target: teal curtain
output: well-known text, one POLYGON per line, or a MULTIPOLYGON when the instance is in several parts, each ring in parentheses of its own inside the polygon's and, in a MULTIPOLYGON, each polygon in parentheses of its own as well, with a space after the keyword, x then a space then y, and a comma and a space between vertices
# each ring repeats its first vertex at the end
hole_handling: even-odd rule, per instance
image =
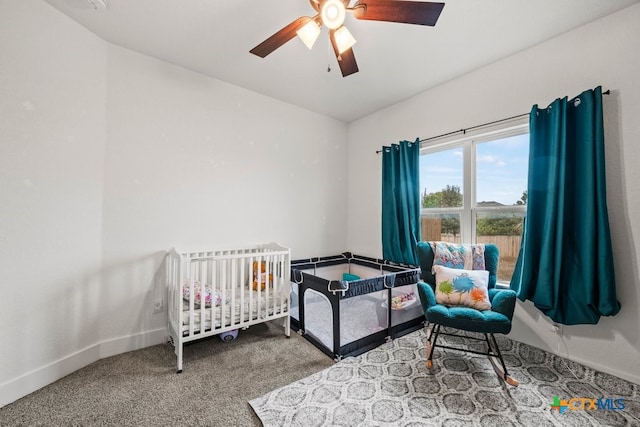
POLYGON ((577 324, 596 324, 601 316, 611 316, 619 313, 620 305, 617 301, 613 259, 606 200, 602 91, 600 87, 587 91, 572 99, 558 99, 543 110, 534 105, 530 114, 530 143, 527 210, 522 245, 511 283, 519 299, 532 301, 535 306, 555 322, 568 325, 577 324))
POLYGON ((383 147, 382 154, 382 246, 384 259, 396 262, 418 265, 416 244, 420 241, 420 200, 419 177, 419 153, 420 147, 419 138, 415 142, 403 141, 390 147, 383 147))

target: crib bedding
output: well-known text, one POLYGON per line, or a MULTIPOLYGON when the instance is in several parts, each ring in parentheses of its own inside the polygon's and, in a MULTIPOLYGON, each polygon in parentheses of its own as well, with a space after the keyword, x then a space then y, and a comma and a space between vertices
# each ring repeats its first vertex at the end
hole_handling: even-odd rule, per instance
MULTIPOLYGON (((205 323, 205 331, 211 330, 211 318, 213 312, 215 319, 214 324, 214 328, 219 328, 247 321, 251 321, 269 316, 275 313, 287 312, 287 304, 281 304, 282 299, 271 291, 268 299, 264 291, 259 292, 254 290, 245 292, 243 304, 239 297, 234 303, 230 302, 213 307, 213 311, 209 306, 204 309, 205 323)), ((188 301, 184 300, 182 308, 182 333, 188 333, 190 326, 190 320, 191 314, 188 301)), ((194 324, 194 332, 200 331, 201 327, 202 309, 198 306, 194 306, 193 316, 194 324)))

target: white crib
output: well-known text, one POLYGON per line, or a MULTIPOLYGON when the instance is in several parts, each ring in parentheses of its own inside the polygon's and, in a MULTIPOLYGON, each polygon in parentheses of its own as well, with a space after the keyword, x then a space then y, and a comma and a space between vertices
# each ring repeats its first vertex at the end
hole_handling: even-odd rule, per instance
POLYGON ((290 250, 275 243, 271 243, 250 248, 214 251, 181 251, 174 248, 169 252, 167 260, 169 334, 177 356, 177 373, 182 371, 184 343, 238 329, 244 329, 255 324, 280 318, 284 319, 285 336, 290 337, 290 250))

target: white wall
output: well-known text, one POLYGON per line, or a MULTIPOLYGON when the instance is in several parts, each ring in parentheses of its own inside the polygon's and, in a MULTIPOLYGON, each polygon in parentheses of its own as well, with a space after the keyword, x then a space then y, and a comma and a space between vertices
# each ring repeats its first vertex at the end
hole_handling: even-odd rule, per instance
POLYGON ((0 6, 0 180, 0 406, 71 372, 76 367, 60 361, 94 344, 99 326, 98 314, 102 242, 102 213, 103 155, 105 147, 106 53, 105 43, 42 2, 2 0, 0 6))
POLYGON ((0 407, 100 358, 161 342, 166 335, 166 314, 153 314, 153 300, 165 298, 159 274, 164 252, 173 246, 224 248, 276 241, 292 248, 292 256, 302 258, 346 251, 347 131, 346 124, 106 43, 44 2, 0 0, 0 261, 0 407))
POLYGON ((622 11, 449 82, 350 124, 349 129, 349 145, 348 246, 354 252, 377 257, 381 256, 380 235, 380 205, 381 159, 375 152, 379 147, 405 139, 424 138, 528 112, 534 103, 544 107, 560 96, 574 96, 585 90, 600 85, 612 91, 612 95, 604 97, 608 203, 614 251, 618 297, 623 307, 618 316, 602 319, 597 326, 565 326, 560 337, 550 331, 550 322, 528 302, 518 304, 511 338, 555 352, 604 371, 640 383, 640 292, 638 286, 640 223, 640 171, 635 163, 640 156, 640 87, 637 80, 640 73, 640 4, 622 11))
POLYGON ((166 326, 165 315, 152 315, 152 302, 162 291, 153 285, 153 277, 161 262, 163 252, 172 246, 226 248, 276 241, 292 248, 292 256, 299 258, 340 253, 346 249, 346 124, 115 46, 110 46, 108 58, 108 141, 105 159, 104 219, 103 250, 106 283, 102 291, 107 310, 103 311, 101 336, 105 339, 124 333, 130 334, 166 326), (122 299, 124 295, 134 296, 131 300, 122 299))

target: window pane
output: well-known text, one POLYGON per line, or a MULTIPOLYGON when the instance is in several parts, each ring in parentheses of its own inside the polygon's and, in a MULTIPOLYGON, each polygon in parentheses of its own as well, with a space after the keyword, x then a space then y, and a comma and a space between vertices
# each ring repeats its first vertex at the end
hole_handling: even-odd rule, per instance
POLYGON ((463 147, 458 147, 453 149, 425 154, 420 155, 420 181, 422 208, 428 208, 453 207, 463 207, 462 191, 463 181, 463 147))
POLYGON ((444 241, 454 243, 461 243, 460 236, 460 215, 456 213, 450 214, 432 214, 422 215, 421 220, 421 235, 423 241, 444 241))
POLYGON ((485 206, 508 206, 526 204, 527 181, 528 171, 528 160, 529 133, 476 144, 476 205, 480 207, 485 206))
POLYGON ((491 243, 498 246, 500 254, 498 276, 498 281, 505 282, 509 282, 513 273, 521 242, 521 238, 523 227, 524 212, 505 212, 501 213, 497 212, 478 212, 476 222, 476 239, 477 243, 491 243))

